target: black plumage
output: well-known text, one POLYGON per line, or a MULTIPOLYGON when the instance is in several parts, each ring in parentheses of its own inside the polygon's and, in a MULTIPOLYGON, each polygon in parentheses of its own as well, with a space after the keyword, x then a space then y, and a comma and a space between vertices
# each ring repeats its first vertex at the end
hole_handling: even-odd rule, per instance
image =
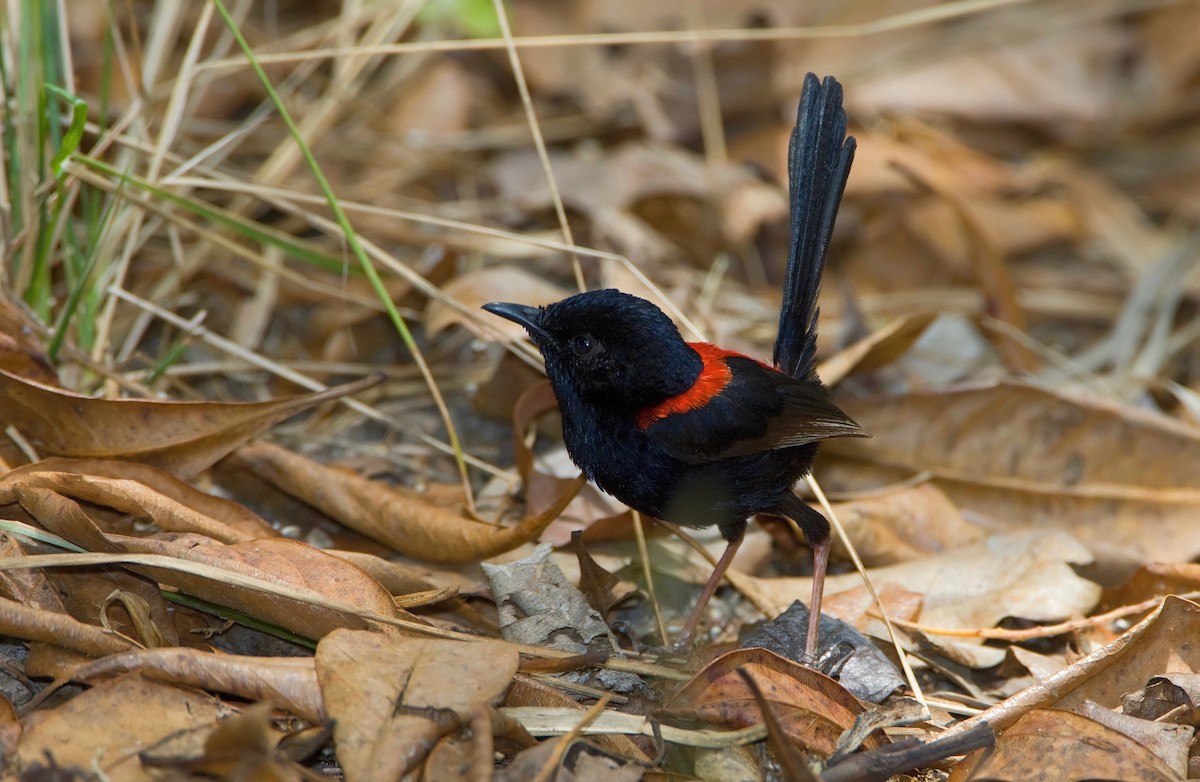
MULTIPOLYGON (((573 460, 599 487, 640 512, 688 527, 718 526, 729 545, 683 631, 689 634, 742 539, 749 518, 760 513, 789 517, 798 524, 814 548, 816 581, 822 581, 829 542, 828 521, 793 494, 792 486, 810 470, 820 439, 865 433, 831 401, 815 372, 817 301, 827 247, 854 152, 854 139, 847 139, 840 84, 828 76, 823 83, 807 75, 789 148, 791 240, 778 337, 774 349, 774 367, 706 343, 686 343, 670 318, 648 301, 612 289, 582 293, 539 309, 510 303, 488 304, 484 309, 524 325, 543 356, 562 413, 565 444, 573 460)), ((820 585, 814 585, 810 654, 819 613, 820 585)))

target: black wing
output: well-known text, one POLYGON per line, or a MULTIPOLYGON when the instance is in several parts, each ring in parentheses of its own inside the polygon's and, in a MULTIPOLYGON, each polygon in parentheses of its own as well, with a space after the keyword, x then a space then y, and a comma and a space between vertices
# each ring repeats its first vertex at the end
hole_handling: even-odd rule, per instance
POLYGON ((829 400, 826 390, 818 383, 799 381, 748 358, 731 357, 726 359, 733 371, 733 377, 723 390, 704 405, 688 412, 673 414, 650 424, 644 431, 653 442, 675 458, 693 464, 791 447, 833 437, 867 437, 859 426, 829 400))
POLYGON ((773 360, 776 368, 797 379, 815 379, 816 333, 819 313, 817 302, 826 255, 834 224, 855 151, 855 139, 846 137, 847 119, 842 104, 842 87, 835 79, 827 76, 821 84, 813 73, 806 74, 788 155, 790 216, 790 247, 779 326, 773 360))

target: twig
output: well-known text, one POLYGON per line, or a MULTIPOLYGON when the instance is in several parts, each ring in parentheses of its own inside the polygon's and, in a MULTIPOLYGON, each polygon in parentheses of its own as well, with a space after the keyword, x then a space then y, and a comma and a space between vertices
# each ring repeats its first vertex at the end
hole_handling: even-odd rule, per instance
POLYGON ((827 769, 821 775, 821 782, 878 782, 907 771, 926 766, 936 761, 994 744, 996 735, 989 724, 981 723, 964 732, 914 746, 909 742, 900 742, 851 756, 837 765, 827 769))
MULTIPOLYGON (((1153 610, 1163 602, 1164 596, 1160 595, 1132 605, 1122 606, 1104 613, 1081 619, 1072 620, 1051 625, 1045 625, 1019 630, 1010 630, 999 628, 946 628, 932 627, 899 619, 891 619, 895 624, 907 630, 917 631, 929 635, 954 637, 992 639, 1018 642, 1049 637, 1103 625, 1120 618, 1153 610)), ((1200 599, 1200 591, 1194 591, 1175 596, 1188 600, 1200 599)), ((869 615, 881 618, 872 611, 869 615)))

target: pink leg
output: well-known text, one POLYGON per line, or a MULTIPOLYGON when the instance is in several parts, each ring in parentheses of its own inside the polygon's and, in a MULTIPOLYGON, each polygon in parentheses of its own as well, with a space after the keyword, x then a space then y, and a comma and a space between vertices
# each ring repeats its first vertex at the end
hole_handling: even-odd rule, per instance
POLYGON ((706 584, 697 602, 687 618, 675 643, 676 650, 685 648, 709 601, 720 584, 742 541, 740 537, 735 540, 729 542, 724 552, 718 561, 710 578, 706 584))
POLYGON ((805 659, 812 661, 816 661, 816 654, 824 584, 831 544, 831 540, 827 535, 822 541, 812 543, 814 561, 812 593, 809 607, 810 613, 805 648, 805 659))

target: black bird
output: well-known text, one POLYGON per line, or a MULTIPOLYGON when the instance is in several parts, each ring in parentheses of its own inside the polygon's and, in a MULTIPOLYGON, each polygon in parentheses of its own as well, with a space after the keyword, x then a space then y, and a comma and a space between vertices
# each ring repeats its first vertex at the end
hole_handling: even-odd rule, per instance
POLYGON ((793 485, 809 471, 822 438, 867 435, 833 403, 816 373, 817 301, 826 252, 855 149, 855 139, 847 137, 841 85, 830 76, 822 82, 807 74, 789 147, 790 249, 773 367, 747 356, 708 344, 685 342, 672 321, 653 303, 612 289, 582 293, 538 309, 514 303, 488 303, 483 309, 523 325, 541 352, 562 414, 565 445, 573 461, 602 489, 643 514, 691 527, 718 526, 728 545, 683 628, 678 644, 687 640, 743 538, 748 520, 758 513, 787 517, 800 527, 814 551, 814 580, 806 655, 814 654, 830 537, 828 521, 794 494, 793 485))

